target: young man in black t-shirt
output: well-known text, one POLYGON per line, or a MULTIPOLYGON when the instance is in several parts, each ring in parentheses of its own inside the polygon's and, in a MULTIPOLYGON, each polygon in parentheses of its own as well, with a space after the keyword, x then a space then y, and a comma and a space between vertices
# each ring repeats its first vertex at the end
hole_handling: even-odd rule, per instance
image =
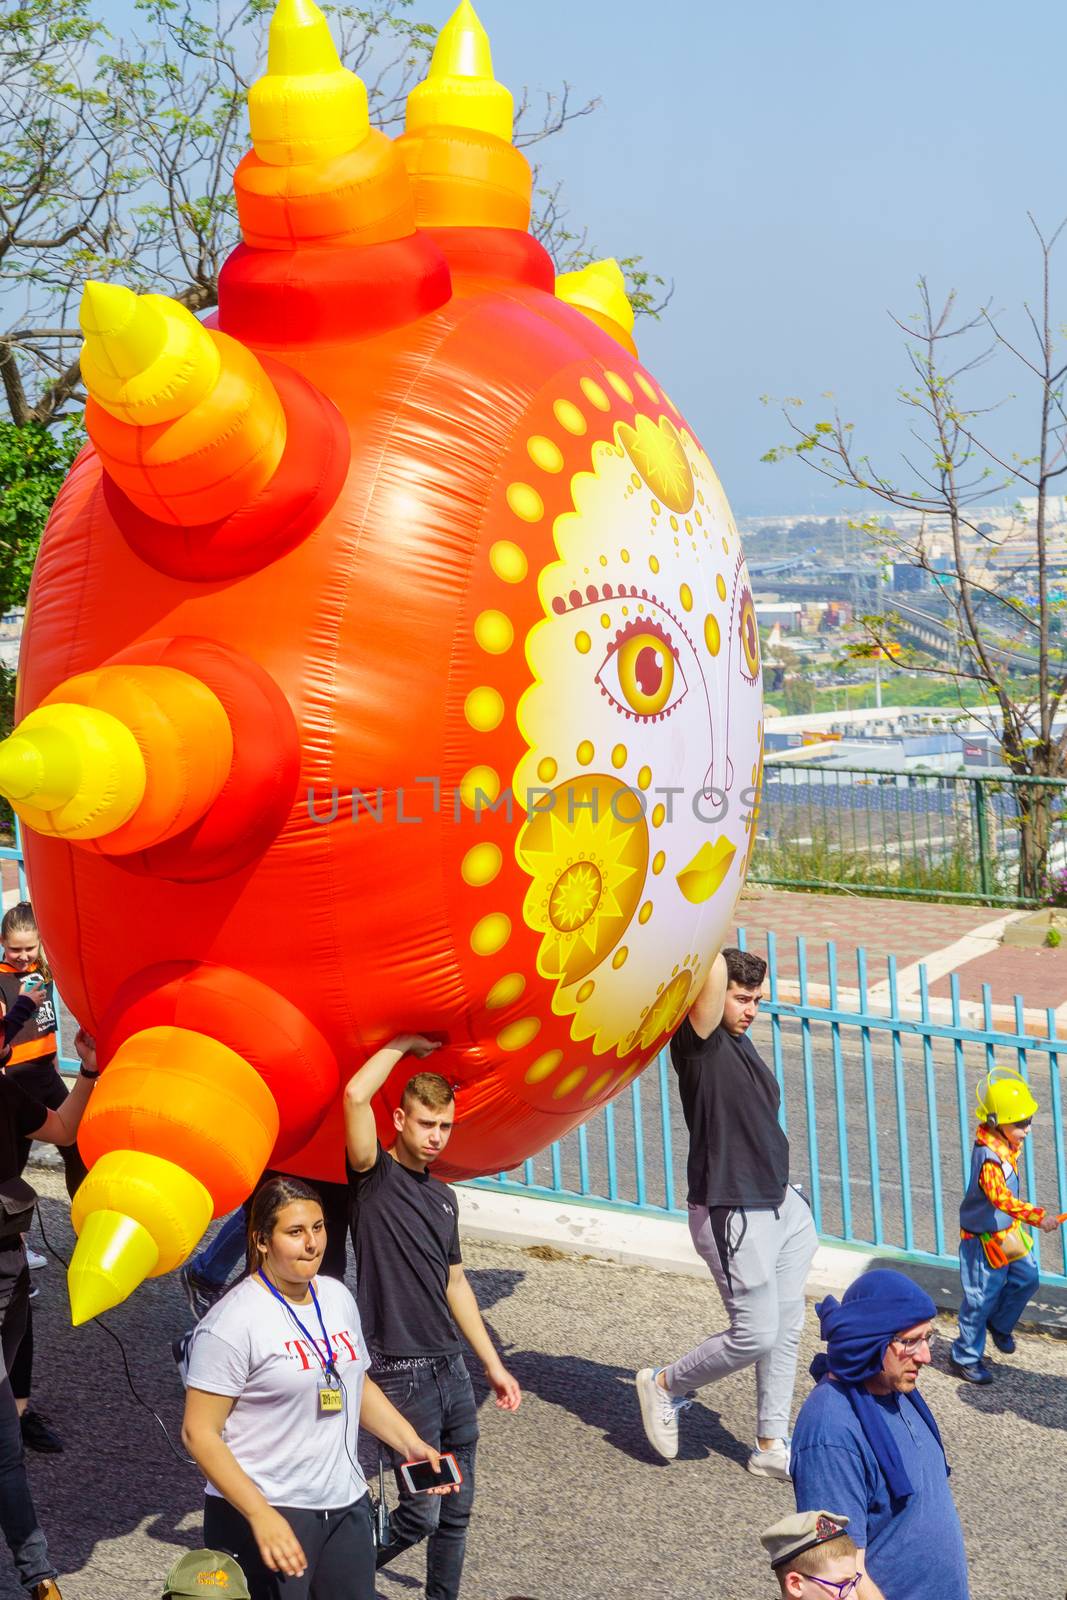
POLYGON ((464 1337, 481 1361, 499 1408, 514 1412, 521 1398, 518 1384, 501 1363, 463 1270, 458 1233, 458 1202, 452 1189, 430 1175, 429 1168, 446 1146, 454 1121, 453 1088, 440 1076, 424 1071, 409 1080, 393 1117, 395 1141, 387 1152, 378 1140, 372 1101, 404 1055, 426 1058, 437 1046, 418 1035, 398 1036, 368 1060, 346 1086, 344 1108, 359 1312, 372 1363, 370 1375, 421 1436, 443 1453, 454 1452, 464 1480, 454 1493, 438 1497, 411 1494, 396 1472, 400 1503, 390 1519, 390 1541, 377 1551, 379 1568, 423 1538, 428 1538, 426 1600, 455 1600, 459 1593, 468 1523, 472 1508, 478 1423, 475 1399, 463 1355, 464 1337))
POLYGON ((789 1478, 789 1423, 804 1310, 804 1287, 818 1242, 808 1205, 789 1183, 789 1145, 778 1120, 780 1086, 747 1037, 761 999, 767 963, 753 954, 730 948, 716 957, 700 995, 671 1041, 671 1055, 690 1138, 687 1172, 689 1225, 695 1247, 710 1269, 729 1317, 729 1326, 668 1366, 643 1369, 636 1378, 642 1418, 650 1444, 666 1460, 678 1453, 678 1416, 690 1391, 755 1363, 757 1394, 757 1440, 746 1467, 758 1476, 789 1478))

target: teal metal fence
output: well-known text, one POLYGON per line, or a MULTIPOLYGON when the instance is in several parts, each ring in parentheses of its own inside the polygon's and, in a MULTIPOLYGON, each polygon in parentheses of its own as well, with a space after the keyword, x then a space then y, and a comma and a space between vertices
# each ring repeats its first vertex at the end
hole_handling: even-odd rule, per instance
MULTIPOLYGON (((1010 1026, 994 1026, 992 996, 985 985, 978 1026, 966 1021, 955 974, 946 1000, 932 1000, 924 966, 915 997, 901 998, 896 959, 888 958, 877 998, 866 950, 855 950, 855 972, 840 972, 834 944, 820 945, 817 986, 806 940, 795 941, 796 975, 785 988, 776 938, 770 932, 759 952, 768 958, 767 997, 752 1036, 782 1088, 782 1121, 791 1141, 792 1177, 809 1196, 818 1233, 825 1242, 857 1246, 931 1263, 950 1264, 955 1260, 958 1206, 965 1186, 974 1131, 974 1084, 994 1065, 1011 1065, 1027 1076, 1040 1107, 1024 1152, 1025 1193, 1049 1209, 1067 1213, 1067 1158, 1065 1154, 1061 1063, 1067 1066, 1067 1035, 1057 1033, 1055 1013, 1044 1013, 1044 1032, 1028 1028, 1022 998, 1014 997, 1010 1026)), ((515 1171, 475 1180, 478 1186, 552 1199, 577 1200, 643 1214, 685 1216, 687 1137, 666 1051, 640 1078, 588 1122, 515 1171)), ((1034 1241, 1045 1283, 1067 1285, 1063 1229, 1034 1241)), ((26 885, 19 850, 3 846, 0 858, 25 897, 26 885)), ((60 1043, 62 1064, 77 1068, 60 1043)))
MULTIPOLYGON (((1014 996, 1009 1026, 994 1026, 992 996, 984 985, 979 1024, 967 1023, 955 974, 945 1000, 932 1000, 925 968, 920 966, 918 993, 902 1002, 896 960, 888 957, 884 975, 873 975, 864 949, 855 951, 855 972, 841 973, 834 944, 821 945, 826 980, 814 992, 806 940, 796 940, 796 975, 784 999, 776 937, 770 933, 760 951, 769 961, 767 996, 752 1036, 782 1088, 782 1121, 791 1142, 792 1176, 809 1198, 821 1240, 934 1264, 953 1264, 958 1244, 958 1209, 966 1183, 975 1126, 975 1084, 994 1065, 1010 1065, 1027 1077, 1040 1106, 1024 1154, 1024 1193, 1057 1213, 1067 1211, 1067 1162, 1065 1158, 1061 1064, 1067 1065, 1067 1035, 1057 1035, 1054 1012, 1044 1013, 1044 1032, 1027 1031, 1023 1000, 1014 996), (870 992, 880 979, 877 1002, 870 992)), ((587 1123, 517 1170, 474 1181, 481 1187, 584 1202, 655 1215, 685 1215, 687 1137, 666 1051, 626 1092, 587 1123)), ((1034 1237, 1043 1282, 1067 1286, 1063 1233, 1034 1237)))
POLYGON ((1035 905, 1037 897, 1023 893, 1020 884, 1020 801, 1040 795, 1048 802, 1050 817, 1049 867, 1067 868, 1067 782, 1013 777, 1002 772, 954 775, 800 763, 771 756, 765 764, 752 881, 782 887, 836 890, 942 900, 978 900, 1001 905, 1035 905))

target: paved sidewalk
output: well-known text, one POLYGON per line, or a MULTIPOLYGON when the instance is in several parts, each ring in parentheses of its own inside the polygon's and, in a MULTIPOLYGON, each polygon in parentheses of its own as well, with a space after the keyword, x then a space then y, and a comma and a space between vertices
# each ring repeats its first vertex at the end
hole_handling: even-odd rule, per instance
MULTIPOLYGON (((553 1250, 470 1244, 465 1261, 484 1313, 524 1391, 524 1404, 513 1418, 496 1412, 480 1385, 482 1439, 477 1502, 462 1600, 767 1600, 773 1589, 758 1544, 758 1531, 794 1509, 789 1485, 754 1479, 743 1470, 753 1427, 753 1382, 750 1372, 705 1391, 683 1422, 681 1457, 671 1465, 652 1457, 641 1430, 633 1385, 636 1368, 671 1358, 719 1323, 722 1307, 707 1280, 562 1257, 553 1250)), ((29 1460, 40 1515, 65 1574, 63 1600, 158 1600, 163 1575, 177 1554, 200 1543, 200 1480, 172 1455, 158 1425, 132 1398, 117 1348, 100 1327, 69 1328, 62 1269, 54 1263, 36 1275, 37 1400, 66 1437, 66 1454, 29 1460)), ((1013 1361, 996 1359, 997 1384, 977 1393, 944 1371, 944 1353, 922 1384, 945 1438, 971 1564, 973 1600, 1049 1600, 1062 1594, 1067 1518, 1059 1491, 1067 1417, 1067 1343, 1026 1335, 1013 1361), (1005 1516, 1010 1517, 1010 1582, 1005 1569, 1005 1516)), ((177 1440, 182 1402, 168 1344, 187 1322, 183 1297, 172 1277, 147 1284, 106 1321, 122 1337, 135 1385, 177 1440)), ((66 1255, 71 1239, 59 1175, 37 1172, 49 1237, 66 1255)), ((378 1578, 380 1600, 418 1600, 421 1554, 412 1552, 378 1578)), ((807 1393, 805 1367, 817 1349, 815 1317, 808 1309, 797 1400, 807 1393)), ((0 1557, 0 1600, 20 1598, 5 1551, 0 1557)))
POLYGON ((919 963, 925 964, 935 1016, 947 1021, 952 973, 958 976, 965 1022, 981 1025, 982 984, 989 984, 996 1026, 1012 1026, 1015 994, 1022 995, 1028 1032, 1047 1033, 1046 1011, 1057 1013, 1057 1031, 1067 1033, 1067 948, 1027 950, 999 943, 1004 928, 1027 913, 987 907, 838 895, 816 895, 752 885, 744 891, 735 916, 751 948, 764 953, 769 930, 777 935, 778 972, 784 1000, 797 999, 798 937, 803 938, 813 1002, 823 1004, 828 995, 827 942, 835 944, 839 987, 854 997, 858 988, 856 950, 862 947, 867 953, 868 1000, 888 1010, 887 957, 896 957, 898 999, 919 1002, 919 963))

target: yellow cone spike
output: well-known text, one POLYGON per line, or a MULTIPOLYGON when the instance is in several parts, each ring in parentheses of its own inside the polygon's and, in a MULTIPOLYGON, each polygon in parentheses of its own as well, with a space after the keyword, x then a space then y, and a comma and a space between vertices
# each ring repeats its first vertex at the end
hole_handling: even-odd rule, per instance
POLYGON ((157 1268, 159 1251, 150 1233, 134 1219, 115 1210, 98 1210, 87 1216, 68 1270, 68 1289, 73 1324, 77 1326, 118 1305, 157 1268))
POLYGON ((107 712, 79 704, 56 703, 41 707, 29 714, 0 746, 0 793, 9 799, 22 820, 41 834, 75 840, 96 839, 121 827, 137 809, 145 792, 146 766, 136 741, 125 724, 107 712))
POLYGON ((469 0, 462 1, 439 35, 426 80, 414 87, 407 98, 406 132, 413 133, 435 125, 467 128, 489 133, 510 144, 513 132, 513 99, 509 89, 494 80, 489 37, 469 0))
POLYGON ((359 77, 341 65, 325 16, 311 0, 279 0, 269 29, 268 70, 249 90, 249 113, 252 138, 257 156, 269 165, 288 166, 323 161, 351 150, 365 138, 370 128, 366 89, 359 77))
POLYGON ((100 1156, 79 1188, 71 1209, 72 1224, 79 1237, 85 1233, 91 1218, 99 1213, 121 1213, 149 1233, 158 1251, 158 1260, 146 1275, 160 1276, 175 1269, 191 1254, 211 1220, 213 1205, 211 1194, 197 1179, 169 1160, 144 1152, 118 1149, 100 1156))
POLYGON ((623 273, 614 257, 590 264, 579 270, 560 275, 556 281, 555 293, 557 297, 587 315, 632 349, 632 332, 635 320, 633 308, 627 295, 623 273))
POLYGON ((81 326, 86 336, 81 358, 82 373, 89 393, 110 414, 120 420, 140 424, 167 422, 184 414, 215 388, 221 369, 218 348, 202 324, 180 304, 162 295, 138 296, 120 286, 92 282, 85 286, 80 311, 81 326))

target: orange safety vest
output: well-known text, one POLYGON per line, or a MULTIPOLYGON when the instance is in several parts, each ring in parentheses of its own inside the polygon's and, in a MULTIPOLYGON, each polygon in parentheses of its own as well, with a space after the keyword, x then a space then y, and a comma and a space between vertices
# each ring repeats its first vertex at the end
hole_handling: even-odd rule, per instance
MULTIPOLYGON (((53 986, 50 980, 46 985, 46 995, 12 1042, 9 1055, 4 1063, 4 1068, 56 1054, 57 1044, 55 999, 53 986)), ((9 1011, 17 998, 22 973, 6 962, 0 962, 0 994, 5 1010, 9 1011)))

